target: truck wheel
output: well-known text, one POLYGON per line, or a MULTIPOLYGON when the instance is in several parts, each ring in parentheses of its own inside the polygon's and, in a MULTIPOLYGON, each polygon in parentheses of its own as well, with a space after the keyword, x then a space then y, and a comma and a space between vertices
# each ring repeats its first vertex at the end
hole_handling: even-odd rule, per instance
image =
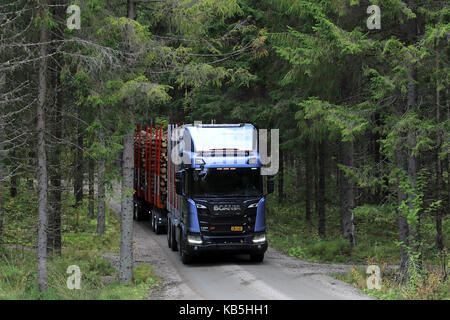
POLYGON ((133 220, 137 220, 137 205, 134 201, 133 204, 133 220))
POLYGON ((167 219, 167 239, 168 247, 170 248, 172 247, 171 238, 171 228, 170 219, 167 219))
POLYGON ((180 242, 180 252, 182 263, 186 265, 191 263, 192 261, 192 256, 187 253, 186 254, 185 247, 185 239, 183 238, 180 242))
POLYGON ((151 224, 151 230, 154 231, 155 231, 155 223, 154 214, 152 210, 150 214, 151 224))
POLYGON ((161 234, 162 232, 162 227, 158 225, 157 218, 156 214, 154 218, 154 223, 155 227, 154 227, 156 235, 157 234, 161 234))
POLYGON ((143 221, 145 216, 144 209, 144 207, 138 206, 137 211, 137 221, 143 221))
POLYGON ((259 253, 257 254, 250 254, 250 259, 252 262, 256 262, 260 263, 263 262, 264 258, 264 253, 260 254, 259 253))
POLYGON ((140 213, 141 209, 138 203, 135 208, 136 210, 136 221, 140 221, 140 217, 141 215, 140 213))
POLYGON ((147 207, 144 207, 141 212, 141 219, 142 221, 146 221, 149 220, 150 214, 150 213, 147 207))
POLYGON ((169 227, 171 231, 170 230, 171 238, 171 247, 172 251, 177 251, 178 249, 178 243, 177 245, 175 230, 172 224, 169 227))

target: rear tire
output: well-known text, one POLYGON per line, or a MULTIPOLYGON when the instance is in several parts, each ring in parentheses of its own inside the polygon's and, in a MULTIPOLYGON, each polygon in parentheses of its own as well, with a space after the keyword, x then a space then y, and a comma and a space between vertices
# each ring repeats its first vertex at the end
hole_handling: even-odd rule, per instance
POLYGON ((168 247, 171 248, 172 248, 171 237, 171 228, 170 219, 167 219, 167 239, 168 247))
POLYGON ((139 212, 139 216, 138 217, 139 221, 145 221, 147 216, 146 213, 146 208, 144 207, 143 206, 139 212))
POLYGON ((151 224, 151 230, 155 232, 155 222, 153 210, 152 210, 150 214, 151 224))
POLYGON ((260 254, 250 254, 250 259, 252 262, 256 262, 259 263, 263 262, 264 258, 264 253, 260 254))
POLYGON ((142 215, 143 217, 142 210, 143 210, 139 204, 135 207, 136 209, 136 221, 142 221, 142 215))
POLYGON ((155 214, 154 221, 154 225, 155 225, 154 229, 156 234, 161 234, 162 232, 162 228, 159 224, 158 226, 157 217, 155 214))
POLYGON ((178 245, 176 239, 175 229, 172 224, 169 227, 171 231, 170 230, 171 238, 171 247, 172 251, 178 251, 178 245))

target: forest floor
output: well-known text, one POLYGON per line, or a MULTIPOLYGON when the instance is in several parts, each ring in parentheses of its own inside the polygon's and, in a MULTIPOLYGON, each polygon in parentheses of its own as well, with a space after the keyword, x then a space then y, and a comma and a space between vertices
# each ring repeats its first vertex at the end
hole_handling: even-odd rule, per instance
POLYGON ((5 221, 0 247, 0 299, 37 300, 118 300, 143 299, 147 298, 149 289, 158 287, 161 281, 148 264, 137 265, 134 269, 134 281, 128 285, 119 284, 117 278, 117 272, 108 260, 102 256, 107 255, 117 256, 119 251, 120 237, 120 223, 115 214, 108 207, 106 214, 106 234, 102 236, 96 235, 96 219, 90 219, 87 214, 87 199, 77 207, 73 206, 73 194, 66 193, 63 199, 62 232, 62 251, 60 255, 48 255, 48 278, 49 290, 44 294, 40 294, 37 287, 36 274, 36 237, 35 226, 37 225, 35 192, 31 193, 20 192, 16 197, 10 197, 5 193, 5 221), (74 265, 79 266, 81 274, 80 290, 67 288, 67 279, 71 275, 67 273, 68 267, 74 265))
POLYGON ((434 247, 433 218, 423 218, 422 252, 423 256, 423 270, 412 270, 412 280, 406 283, 398 271, 399 259, 399 247, 397 243, 396 216, 393 208, 370 206, 356 210, 355 224, 356 230, 356 248, 351 248, 347 240, 343 239, 340 233, 339 210, 332 207, 327 207, 327 237, 322 239, 318 236, 317 227, 317 217, 313 212, 310 221, 305 219, 303 209, 304 203, 278 204, 274 195, 266 212, 268 238, 269 242, 273 247, 290 256, 303 260, 321 263, 336 263, 349 265, 348 273, 333 275, 338 279, 345 281, 372 297, 380 299, 429 299, 446 300, 450 299, 450 278, 445 279, 443 268, 446 264, 447 274, 450 267, 449 252, 450 242, 450 219, 444 219, 443 224, 445 243, 447 250, 446 256, 440 257, 434 247), (377 265, 380 270, 381 289, 368 289, 367 279, 370 275, 365 272, 369 265, 377 265))

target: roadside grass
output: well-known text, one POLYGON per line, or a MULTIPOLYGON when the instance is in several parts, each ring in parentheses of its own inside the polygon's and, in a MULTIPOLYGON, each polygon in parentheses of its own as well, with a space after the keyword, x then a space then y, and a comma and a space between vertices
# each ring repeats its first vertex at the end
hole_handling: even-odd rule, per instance
POLYGON ((347 240, 341 237, 340 230, 339 214, 336 208, 327 208, 327 217, 326 226, 327 238, 320 239, 317 229, 317 217, 313 214, 310 221, 305 220, 301 204, 286 204, 280 205, 274 201, 270 201, 268 207, 267 217, 267 235, 271 246, 291 256, 314 262, 349 264, 353 263, 360 264, 365 264, 367 259, 374 259, 380 262, 386 262, 393 264, 398 261, 399 251, 392 237, 395 231, 385 228, 370 227, 364 223, 357 224, 356 236, 357 244, 356 248, 351 249, 347 240))
POLYGON ((118 254, 120 245, 120 223, 113 211, 107 208, 106 217, 106 234, 102 236, 96 235, 96 220, 87 218, 87 199, 75 209, 73 205, 73 196, 69 194, 64 194, 62 221, 62 251, 60 256, 56 254, 48 257, 48 291, 42 295, 38 292, 37 281, 36 234, 37 218, 35 193, 29 193, 29 198, 19 193, 16 198, 10 198, 6 195, 4 230, 0 247, 0 299, 41 300, 137 300, 146 299, 149 294, 149 290, 157 288, 161 284, 161 280, 153 271, 151 266, 144 264, 139 265, 134 268, 134 281, 128 285, 119 284, 117 279, 118 272, 103 255, 107 254, 118 254), (68 289, 66 280, 73 274, 67 273, 67 268, 72 265, 77 265, 81 272, 81 288, 73 290, 68 289))
POLYGON ((450 278, 445 279, 439 270, 427 267, 423 271, 421 276, 407 283, 402 282, 395 270, 388 270, 385 265, 380 267, 381 271, 380 289, 368 289, 367 280, 366 268, 353 266, 347 274, 337 274, 331 275, 336 278, 352 285, 373 298, 387 300, 450 300, 450 278))
MULTIPOLYGON (((400 300, 427 300, 431 299, 450 300, 450 276, 445 281, 441 270, 442 264, 433 246, 424 246, 424 270, 410 282, 404 283, 392 265, 399 265, 399 248, 396 243, 395 223, 384 226, 382 222, 373 222, 365 221, 363 217, 356 218, 356 226, 357 244, 356 248, 351 249, 347 240, 343 239, 336 230, 340 230, 338 213, 329 209, 327 219, 327 238, 320 239, 317 232, 317 219, 314 215, 311 222, 306 221, 298 204, 286 204, 280 205, 274 201, 269 202, 266 219, 269 245, 286 254, 304 260, 314 262, 352 265, 351 270, 345 274, 333 274, 334 277, 350 284, 372 297, 377 299, 400 300), (368 289, 366 269, 367 265, 379 265, 381 270, 381 289, 368 289)), ((449 227, 448 218, 445 224, 446 228, 446 247, 449 248, 449 227)), ((449 253, 447 249, 447 270, 450 270, 449 253)), ((431 239, 430 235, 424 235, 427 237, 431 239)))
MULTIPOLYGON (((424 267, 422 273, 418 275, 408 283, 403 283, 393 266, 399 265, 399 253, 397 223, 397 215, 394 207, 386 205, 381 206, 367 205, 355 208, 354 213, 354 220, 357 246, 352 249, 347 240, 342 237, 340 231, 340 215, 338 206, 329 201, 326 210, 326 238, 321 239, 318 234, 318 225, 317 216, 312 203, 311 222, 305 219, 305 205, 303 201, 295 202, 295 177, 292 170, 288 170, 285 175, 285 184, 286 200, 281 204, 277 202, 278 197, 276 192, 269 197, 266 209, 267 238, 270 246, 288 255, 304 260, 314 262, 352 265, 351 271, 344 275, 333 275, 337 278, 353 285, 373 297, 380 299, 450 299, 450 281, 443 278, 443 266, 450 270, 449 256, 450 240, 450 215, 443 216, 444 245, 447 251, 446 257, 442 258, 435 246, 435 225, 434 216, 429 214, 421 217, 421 233, 422 245, 420 250, 423 258, 424 267), (382 272, 382 290, 368 290, 366 280, 368 276, 365 265, 379 265, 382 272)), ((335 199, 337 195, 327 194, 327 200, 335 199)))

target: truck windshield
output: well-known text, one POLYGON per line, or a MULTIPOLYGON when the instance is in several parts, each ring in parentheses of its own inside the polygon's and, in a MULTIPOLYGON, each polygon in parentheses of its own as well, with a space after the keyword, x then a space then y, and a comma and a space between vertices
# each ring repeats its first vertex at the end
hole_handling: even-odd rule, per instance
POLYGON ((188 188, 192 197, 203 197, 208 198, 213 197, 241 197, 245 196, 256 197, 262 195, 262 177, 260 174, 260 169, 256 170, 237 168, 233 170, 223 170, 211 168, 200 170, 192 170, 188 175, 189 184, 188 188))

